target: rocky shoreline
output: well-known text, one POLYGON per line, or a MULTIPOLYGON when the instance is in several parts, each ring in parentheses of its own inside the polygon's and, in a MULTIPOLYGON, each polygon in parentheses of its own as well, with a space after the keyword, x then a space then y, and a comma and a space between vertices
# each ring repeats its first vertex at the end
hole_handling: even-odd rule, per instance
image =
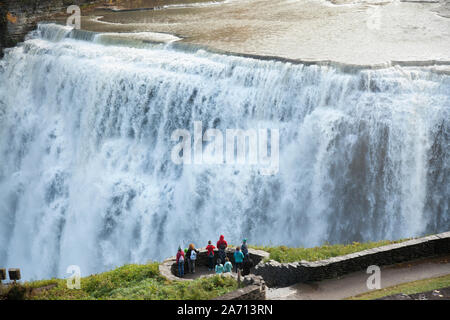
POLYGON ((84 6, 101 2, 104 1, 80 0, 20 0, 16 1, 8 0, 0 0, 0 57, 3 57, 3 49, 15 46, 19 42, 23 41, 26 34, 35 28, 38 22, 49 19, 59 14, 64 14, 67 7, 71 5, 75 5, 84 6))

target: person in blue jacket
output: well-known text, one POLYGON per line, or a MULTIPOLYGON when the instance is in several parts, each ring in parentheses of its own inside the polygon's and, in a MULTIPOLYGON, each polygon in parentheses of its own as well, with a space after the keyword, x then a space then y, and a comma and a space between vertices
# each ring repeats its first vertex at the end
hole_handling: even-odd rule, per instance
POLYGON ((244 254, 241 251, 239 245, 237 248, 236 246, 236 251, 234 253, 235 267, 235 271, 237 274, 238 270, 238 269, 242 269, 242 263, 244 258, 244 254))
POLYGON ((222 274, 224 270, 224 268, 221 262, 220 258, 218 259, 217 260, 217 265, 215 267, 215 273, 218 274, 222 274))
POLYGON ((227 273, 232 271, 232 266, 231 262, 230 262, 228 257, 224 260, 226 261, 224 265, 224 271, 222 272, 227 273))

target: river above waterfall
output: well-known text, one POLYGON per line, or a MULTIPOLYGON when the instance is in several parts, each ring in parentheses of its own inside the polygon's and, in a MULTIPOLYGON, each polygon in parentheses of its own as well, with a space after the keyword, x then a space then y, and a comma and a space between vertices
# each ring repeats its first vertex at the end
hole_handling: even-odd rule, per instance
POLYGON ((384 0, 380 1, 350 0, 335 1, 317 0, 285 0, 281 1, 262 0, 190 1, 184 4, 174 1, 162 6, 156 1, 150 1, 121 1, 119 7, 126 11, 97 10, 85 12, 82 21, 82 29, 99 32, 154 32, 167 33, 181 38, 184 43, 203 46, 215 50, 249 55, 278 57, 300 61, 332 61, 345 64, 366 66, 383 65, 398 61, 414 64, 441 62, 448 65, 450 61, 450 1, 398 1, 384 0), (135 10, 138 8, 157 8, 154 10, 135 10))

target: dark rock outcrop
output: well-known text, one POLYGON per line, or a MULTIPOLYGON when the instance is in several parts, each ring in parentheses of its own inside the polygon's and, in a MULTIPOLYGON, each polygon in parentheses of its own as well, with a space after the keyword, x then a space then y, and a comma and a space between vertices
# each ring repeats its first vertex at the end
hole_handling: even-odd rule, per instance
POLYGON ((7 47, 6 39, 7 31, 7 14, 8 10, 7 9, 7 3, 5 2, 0 2, 0 59, 3 55, 3 48, 7 47))
POLYGON ((51 19, 55 14, 64 13, 69 5, 83 5, 103 2, 105 1, 81 0, 0 0, 0 58, 3 54, 3 49, 14 46, 19 42, 23 41, 26 34, 35 28, 38 22, 51 19))

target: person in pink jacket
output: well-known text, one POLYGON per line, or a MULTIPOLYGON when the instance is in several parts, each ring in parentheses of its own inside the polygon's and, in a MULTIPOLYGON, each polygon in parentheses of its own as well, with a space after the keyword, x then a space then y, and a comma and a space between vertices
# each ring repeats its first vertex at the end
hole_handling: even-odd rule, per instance
POLYGON ((184 275, 184 262, 185 264, 184 257, 184 251, 179 246, 178 251, 176 257, 176 261, 178 265, 178 273, 179 277, 183 277, 184 275))

